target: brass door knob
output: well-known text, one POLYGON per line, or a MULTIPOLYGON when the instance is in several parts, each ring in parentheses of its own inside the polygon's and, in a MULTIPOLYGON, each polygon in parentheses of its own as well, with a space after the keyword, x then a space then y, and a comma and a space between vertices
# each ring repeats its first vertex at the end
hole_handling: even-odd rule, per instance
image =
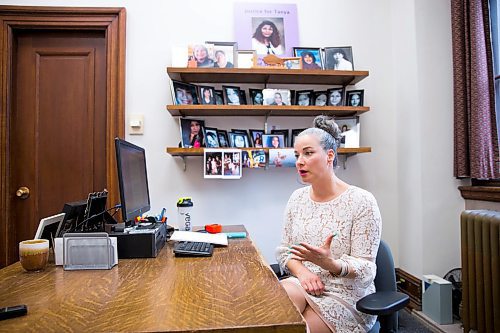
POLYGON ((25 199, 29 197, 30 189, 24 186, 21 186, 16 192, 16 196, 21 199, 25 199))

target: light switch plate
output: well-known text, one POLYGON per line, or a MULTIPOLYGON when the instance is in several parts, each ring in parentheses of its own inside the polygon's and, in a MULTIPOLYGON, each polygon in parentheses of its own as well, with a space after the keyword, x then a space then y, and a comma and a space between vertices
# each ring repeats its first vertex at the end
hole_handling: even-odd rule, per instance
POLYGON ((140 114, 133 114, 129 115, 129 134, 132 135, 142 135, 144 131, 144 115, 140 114))

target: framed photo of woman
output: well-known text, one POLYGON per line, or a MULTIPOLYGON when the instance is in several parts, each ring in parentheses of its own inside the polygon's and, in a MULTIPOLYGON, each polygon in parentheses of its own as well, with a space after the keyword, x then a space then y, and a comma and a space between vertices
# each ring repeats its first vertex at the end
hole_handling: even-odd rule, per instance
POLYGON ((347 106, 355 106, 353 107, 363 106, 364 100, 364 90, 350 90, 352 91, 347 91, 346 96, 347 106))
POLYGON ((278 134, 283 135, 283 143, 285 147, 288 147, 288 142, 289 130, 287 129, 272 129, 271 132, 271 134, 278 134))
POLYGON ((238 47, 236 42, 216 42, 208 41, 204 43, 213 45, 214 55, 215 60, 214 65, 215 68, 232 68, 237 67, 236 60, 237 62, 237 51, 238 47))
POLYGON ((239 148, 247 148, 249 147, 248 136, 247 134, 241 132, 237 132, 231 131, 227 134, 229 134, 230 143, 230 147, 239 148))
POLYGON ((328 97, 327 95, 327 91, 315 91, 313 95, 313 105, 318 106, 326 106, 327 104, 328 97))
POLYGON ((264 134, 264 130, 250 129, 249 131, 251 140, 252 142, 252 146, 256 148, 262 148, 263 146, 263 141, 262 137, 264 134))
POLYGON ((290 105, 291 97, 290 99, 291 94, 290 90, 284 89, 263 89, 263 105, 290 105))
POLYGON ((262 89, 254 89, 250 88, 249 90, 249 94, 251 101, 253 105, 262 105, 263 103, 263 94, 262 89))
POLYGON ((344 105, 344 88, 332 88, 327 90, 328 98, 327 105, 330 106, 340 106, 344 105))
POLYGON ((217 130, 217 134, 219 143, 219 146, 225 148, 230 146, 228 136, 228 134, 226 130, 217 130))
POLYGON ((314 104, 312 102, 313 90, 302 90, 300 91, 296 91, 295 96, 295 103, 296 105, 305 106, 309 106, 314 104))
POLYGON ((239 87, 231 86, 224 86, 223 84, 222 88, 224 96, 225 104, 230 105, 241 105, 241 98, 240 89, 239 87))
POLYGON ((198 104, 198 98, 197 89, 195 85, 173 80, 172 82, 175 95, 173 97, 175 104, 180 105, 189 105, 198 104))
POLYGON ((180 124, 182 143, 183 148, 196 148, 205 147, 204 131, 204 124, 205 126, 204 120, 197 119, 181 118, 180 120, 180 124))
POLYGON ((209 148, 219 148, 219 142, 217 130, 218 129, 210 127, 206 127, 204 128, 205 132, 205 139, 206 147, 209 148))
POLYGON ((263 142, 264 149, 265 148, 284 148, 285 146, 284 142, 284 138, 282 134, 265 134, 262 136, 263 142))
POLYGON ((200 99, 200 104, 204 105, 211 104, 216 104, 215 94, 215 90, 214 87, 206 86, 198 86, 200 99))
POLYGON ((325 69, 338 70, 350 70, 350 71, 354 70, 354 65, 352 51, 352 46, 347 46, 343 47, 325 47, 325 69))
POLYGON ((300 57, 302 64, 302 69, 323 69, 321 54, 321 48, 319 48, 293 47, 294 57, 300 57))

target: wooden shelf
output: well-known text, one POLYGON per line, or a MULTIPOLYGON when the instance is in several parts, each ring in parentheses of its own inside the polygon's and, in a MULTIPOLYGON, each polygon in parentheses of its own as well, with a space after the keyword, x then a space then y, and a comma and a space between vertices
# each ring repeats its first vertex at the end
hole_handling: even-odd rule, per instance
POLYGON ((355 84, 369 76, 369 71, 313 70, 295 69, 289 70, 285 69, 249 68, 191 68, 167 67, 167 73, 172 80, 194 83, 247 83, 270 84, 307 84, 330 85, 341 85, 343 86, 355 84))
MULTIPOLYGON (((188 156, 203 156, 204 148, 185 148, 167 147, 166 150, 167 153, 173 156, 187 157, 188 156)), ((350 155, 360 153, 366 153, 371 152, 371 147, 360 147, 358 148, 339 148, 338 151, 339 155, 350 155)), ((244 148, 241 150, 251 150, 262 149, 267 152, 270 148, 255 148, 244 148)), ((234 148, 226 148, 229 149, 236 149, 234 148)), ((223 147, 219 149, 224 149, 223 147)))
POLYGON ((274 106, 252 105, 240 105, 236 106, 232 105, 167 105, 167 110, 174 116, 262 116, 314 116, 321 114, 332 116, 352 116, 361 114, 370 110, 370 107, 330 106, 300 106, 296 105, 288 106, 274 106))

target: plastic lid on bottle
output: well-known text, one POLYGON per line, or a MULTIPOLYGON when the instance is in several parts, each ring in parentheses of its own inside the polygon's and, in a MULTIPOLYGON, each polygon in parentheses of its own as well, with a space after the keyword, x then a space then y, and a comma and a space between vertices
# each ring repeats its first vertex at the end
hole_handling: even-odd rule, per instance
POLYGON ((193 203, 191 197, 182 197, 184 198, 179 198, 177 203, 177 207, 192 207, 193 205, 193 203))

